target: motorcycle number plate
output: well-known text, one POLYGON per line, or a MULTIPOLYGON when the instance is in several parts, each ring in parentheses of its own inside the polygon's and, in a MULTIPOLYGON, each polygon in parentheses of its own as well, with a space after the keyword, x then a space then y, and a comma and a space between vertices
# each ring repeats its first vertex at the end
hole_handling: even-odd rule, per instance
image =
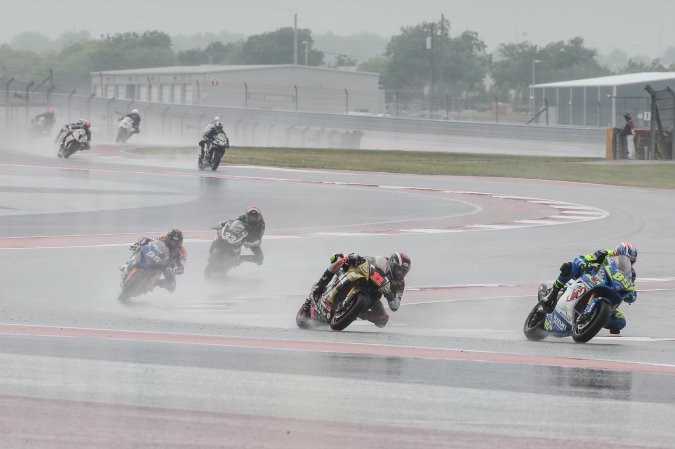
POLYGON ((370 279, 374 282, 379 286, 384 282, 384 278, 377 272, 376 272, 371 275, 370 279))

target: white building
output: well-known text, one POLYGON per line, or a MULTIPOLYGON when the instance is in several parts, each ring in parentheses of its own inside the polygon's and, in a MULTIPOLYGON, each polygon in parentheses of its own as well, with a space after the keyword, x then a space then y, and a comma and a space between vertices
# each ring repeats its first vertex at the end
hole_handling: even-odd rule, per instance
POLYGON ((379 74, 375 73, 339 70, 298 65, 202 65, 198 66, 182 66, 91 72, 92 91, 99 97, 170 104, 197 105, 225 107, 315 112, 348 113, 353 112, 375 114, 384 113, 384 94, 379 85, 379 74))

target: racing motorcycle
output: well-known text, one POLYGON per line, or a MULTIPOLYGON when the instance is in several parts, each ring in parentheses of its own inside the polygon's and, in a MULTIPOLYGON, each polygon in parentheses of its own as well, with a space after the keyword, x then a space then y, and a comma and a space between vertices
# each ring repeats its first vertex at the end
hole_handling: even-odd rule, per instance
POLYGON ((238 219, 227 221, 220 226, 215 227, 217 234, 211 245, 207 264, 204 274, 207 279, 212 278, 218 275, 224 275, 232 268, 238 265, 242 247, 244 240, 248 234, 244 224, 238 219))
POLYGON ((133 252, 122 272, 121 290, 118 296, 118 300, 124 302, 133 297, 144 294, 152 290, 156 282, 163 273, 169 262, 170 251, 164 242, 156 239, 145 245, 138 247, 134 245, 130 247, 133 252))
POLYGON ((614 256, 607 258, 605 263, 594 272, 584 274, 577 279, 569 281, 558 295, 556 306, 553 312, 547 314, 541 303, 551 289, 545 284, 539 285, 538 302, 528 315, 524 324, 524 333, 528 340, 541 341, 549 335, 560 337, 572 336, 575 342, 584 343, 589 341, 596 336, 612 313, 631 293, 628 289, 633 288, 631 263, 627 256, 614 256))
POLYGON ((129 117, 122 117, 118 123, 118 131, 116 139, 116 143, 125 143, 131 136, 134 132, 133 124, 133 120, 129 117))
POLYGON ((349 267, 343 266, 342 271, 337 275, 321 297, 316 302, 313 298, 308 311, 302 306, 296 316, 296 325, 303 329, 322 324, 329 324, 332 330, 341 331, 348 327, 360 314, 369 310, 374 302, 380 299, 383 288, 389 288, 389 280, 374 264, 372 258, 364 258, 360 264, 349 267))
POLYGON ((226 149, 229 148, 229 141, 225 133, 222 132, 217 134, 209 141, 207 141, 205 150, 203 154, 200 152, 198 159, 198 166, 201 171, 209 167, 213 171, 217 170, 226 149))
POLYGON ((88 149, 89 144, 88 144, 86 131, 82 129, 75 129, 68 133, 62 140, 59 148, 58 157, 68 158, 77 151, 88 149))
POLYGON ((53 123, 53 119, 50 123, 44 116, 40 116, 42 117, 35 118, 31 120, 31 126, 29 136, 34 137, 44 137, 49 135, 52 131, 53 123))

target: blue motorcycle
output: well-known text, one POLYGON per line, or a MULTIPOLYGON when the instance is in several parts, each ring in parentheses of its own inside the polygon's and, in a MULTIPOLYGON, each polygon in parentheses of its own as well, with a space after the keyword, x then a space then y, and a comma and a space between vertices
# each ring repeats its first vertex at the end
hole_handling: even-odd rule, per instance
POLYGON ((548 292, 547 286, 543 284, 539 289, 539 300, 537 304, 529 313, 524 323, 524 333, 527 339, 536 341, 543 340, 547 336, 566 337, 571 336, 575 342, 584 343, 589 341, 596 336, 615 309, 634 292, 634 287, 630 260, 625 256, 615 256, 607 258, 604 264, 599 267, 597 271, 585 274, 567 284, 565 288, 559 293, 554 312, 546 313, 541 302, 548 292))
POLYGON ((133 246, 130 248, 133 252, 132 256, 127 262, 122 272, 122 279, 121 290, 118 296, 119 301, 125 302, 132 297, 147 293, 153 289, 157 280, 168 266, 170 252, 165 243, 159 240, 154 240, 147 244, 139 247, 133 246))

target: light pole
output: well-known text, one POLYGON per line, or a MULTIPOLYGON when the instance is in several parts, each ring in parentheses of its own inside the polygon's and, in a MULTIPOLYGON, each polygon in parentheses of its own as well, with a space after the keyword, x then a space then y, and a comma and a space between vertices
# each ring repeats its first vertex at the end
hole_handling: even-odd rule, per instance
POLYGON ((534 96, 535 74, 535 66, 537 63, 541 63, 541 61, 535 58, 532 62, 532 83, 531 88, 530 101, 531 119, 534 118, 534 110, 535 100, 534 96))

